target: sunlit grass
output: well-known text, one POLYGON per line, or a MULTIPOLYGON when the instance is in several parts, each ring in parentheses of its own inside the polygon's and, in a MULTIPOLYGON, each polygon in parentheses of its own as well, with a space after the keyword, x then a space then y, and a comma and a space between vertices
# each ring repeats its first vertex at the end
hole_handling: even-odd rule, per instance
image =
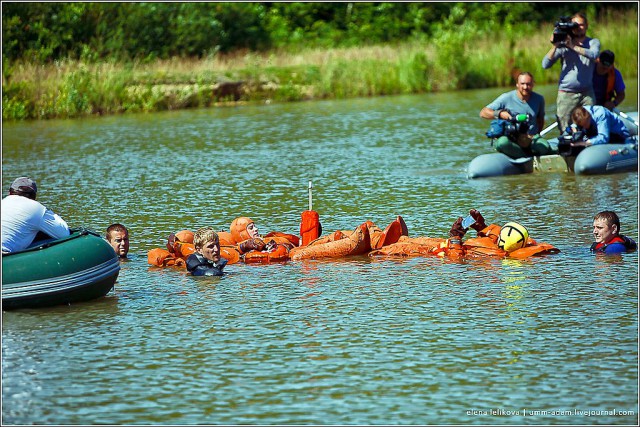
MULTIPOLYGON (((559 65, 543 71, 540 62, 551 46, 549 42, 552 27, 549 23, 527 36, 497 41, 495 37, 465 37, 446 35, 430 41, 414 41, 391 45, 258 53, 245 51, 227 55, 217 55, 199 60, 180 58, 144 63, 58 61, 44 65, 22 62, 5 65, 3 71, 3 119, 74 117, 95 114, 108 114, 211 106, 224 102, 281 101, 419 93, 512 85, 514 75, 520 71, 531 71, 539 85, 556 82, 559 75, 559 65), (227 83, 242 82, 240 86, 227 83)), ((637 78, 638 36, 637 13, 618 17, 604 16, 589 28, 589 35, 601 39, 603 49, 612 49, 616 54, 616 65, 626 78, 637 78)))

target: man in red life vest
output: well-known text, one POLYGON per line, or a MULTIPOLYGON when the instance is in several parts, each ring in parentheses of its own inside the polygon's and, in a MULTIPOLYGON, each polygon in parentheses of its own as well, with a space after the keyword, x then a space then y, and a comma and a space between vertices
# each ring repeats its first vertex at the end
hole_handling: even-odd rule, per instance
POLYGON ((619 218, 615 212, 611 211, 603 211, 594 216, 593 227, 593 233, 595 240, 591 247, 591 251, 596 253, 613 254, 618 254, 624 252, 636 250, 637 246, 636 242, 632 239, 620 234, 620 223, 619 218))

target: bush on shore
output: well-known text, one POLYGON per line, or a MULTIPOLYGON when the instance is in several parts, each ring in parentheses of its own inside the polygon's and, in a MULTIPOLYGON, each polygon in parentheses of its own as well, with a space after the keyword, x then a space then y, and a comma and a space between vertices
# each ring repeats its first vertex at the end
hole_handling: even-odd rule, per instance
MULTIPOLYGON (((541 60, 551 46, 548 40, 554 24, 542 25, 526 37, 518 37, 505 31, 503 40, 489 35, 481 37, 471 21, 453 31, 444 31, 429 39, 417 37, 407 42, 361 47, 315 48, 293 51, 280 49, 259 53, 247 50, 226 54, 218 54, 200 59, 178 58, 150 61, 108 61, 59 60, 44 64, 20 60, 3 62, 3 120, 62 118, 207 107, 248 102, 277 102, 432 92, 510 86, 516 73, 525 70, 532 72, 538 84, 556 83, 559 73, 559 63, 547 71, 541 68, 541 60)), ((603 49, 612 49, 616 54, 616 65, 626 78, 637 77, 638 19, 637 12, 620 16, 607 16, 591 20, 588 35, 600 39, 603 49)))

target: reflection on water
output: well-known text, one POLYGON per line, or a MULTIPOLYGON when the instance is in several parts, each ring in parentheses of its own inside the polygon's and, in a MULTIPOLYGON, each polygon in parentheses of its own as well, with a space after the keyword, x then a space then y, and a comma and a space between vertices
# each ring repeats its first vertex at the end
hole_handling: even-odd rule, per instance
MULTIPOLYGON (((591 177, 554 174, 467 181, 464 167, 474 156, 487 152, 486 123, 476 115, 498 91, 486 90, 447 94, 188 111, 83 120, 9 124, 3 128, 3 190, 15 176, 29 174, 39 182, 39 198, 75 225, 102 231, 112 222, 124 222, 131 231, 131 260, 123 264, 116 288, 103 300, 69 306, 3 313, 2 350, 2 414, 4 423, 73 424, 637 424, 637 415, 523 416, 522 410, 637 410, 637 309, 638 253, 600 259, 589 254, 593 214, 608 208, 620 213, 623 233, 638 237, 638 173, 591 177), (307 181, 314 184, 314 209, 319 211, 325 232, 352 228, 369 218, 383 227, 401 213, 412 236, 444 237, 456 217, 475 207, 491 222, 521 221, 534 238, 560 247, 561 254, 521 261, 488 259, 453 262, 437 258, 332 260, 263 265, 231 265, 222 278, 194 278, 179 270, 148 267, 145 252, 164 243, 169 232, 208 225, 224 230, 237 215, 255 218, 262 233, 275 230, 297 234, 301 212, 307 208, 307 181), (521 411, 510 415, 469 415, 493 410, 521 411)), ((547 97, 555 88, 541 88, 547 97)))

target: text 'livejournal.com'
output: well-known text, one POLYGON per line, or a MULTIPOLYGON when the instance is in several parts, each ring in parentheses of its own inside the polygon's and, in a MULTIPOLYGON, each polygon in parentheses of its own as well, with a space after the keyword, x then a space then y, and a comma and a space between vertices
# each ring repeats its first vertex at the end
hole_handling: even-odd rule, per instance
POLYGON ((620 410, 616 409, 596 410, 567 409, 540 410, 523 408, 515 410, 497 409, 479 409, 467 410, 466 414, 470 416, 530 416, 534 417, 539 416, 633 416, 637 413, 633 410, 620 410))

